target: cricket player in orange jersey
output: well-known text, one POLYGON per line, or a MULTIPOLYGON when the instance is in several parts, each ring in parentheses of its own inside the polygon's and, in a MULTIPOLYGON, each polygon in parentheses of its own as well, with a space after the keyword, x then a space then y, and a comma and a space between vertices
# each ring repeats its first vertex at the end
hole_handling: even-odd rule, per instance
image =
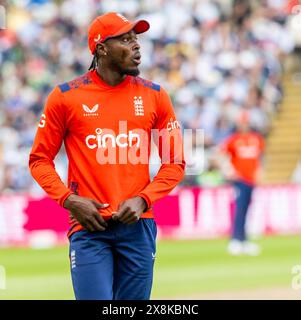
POLYGON ((221 146, 221 150, 229 156, 231 165, 228 171, 228 177, 232 182, 235 190, 236 196, 233 228, 231 238, 228 247, 228 252, 232 255, 246 254, 253 255, 257 255, 260 253, 260 249, 258 245, 247 240, 245 225, 253 191, 258 181, 260 169, 260 162, 264 149, 264 141, 260 134, 255 132, 251 129, 248 112, 242 111, 239 117, 237 127, 237 132, 231 135, 221 146))
POLYGON ((142 20, 133 23, 120 14, 112 12, 98 17, 90 25, 88 36, 89 48, 94 57, 89 72, 80 77, 55 87, 48 97, 37 132, 30 156, 29 164, 32 175, 49 196, 70 212, 70 229, 68 233, 70 244, 70 259, 73 288, 77 299, 150 299, 153 274, 153 267, 156 251, 156 227, 152 207, 153 203, 169 193, 183 178, 185 166, 180 127, 176 119, 171 102, 165 90, 157 84, 139 77, 139 65, 141 61, 140 47, 136 35, 149 30, 149 22, 142 20), (149 170, 150 138, 154 130, 162 165, 155 178, 150 182, 149 170), (55 170, 54 159, 60 148, 63 141, 69 161, 67 186, 63 183, 55 170))

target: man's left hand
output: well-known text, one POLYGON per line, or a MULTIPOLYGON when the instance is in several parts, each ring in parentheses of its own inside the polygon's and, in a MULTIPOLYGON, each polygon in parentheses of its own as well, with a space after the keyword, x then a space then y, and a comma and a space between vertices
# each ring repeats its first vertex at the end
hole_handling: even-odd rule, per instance
POLYGON ((131 224, 137 222, 140 218, 141 215, 147 207, 146 201, 141 197, 137 196, 126 200, 120 204, 117 212, 113 214, 112 219, 114 220, 118 220, 123 223, 126 224, 131 224))

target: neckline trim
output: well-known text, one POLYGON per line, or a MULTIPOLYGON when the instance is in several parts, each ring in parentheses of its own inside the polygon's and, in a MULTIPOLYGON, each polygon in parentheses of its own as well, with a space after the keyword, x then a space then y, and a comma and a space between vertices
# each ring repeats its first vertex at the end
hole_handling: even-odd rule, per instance
POLYGON ((129 83, 131 77, 128 74, 126 77, 122 82, 114 86, 112 86, 102 80, 98 74, 96 70, 92 70, 90 71, 89 72, 91 77, 94 83, 95 83, 100 86, 104 88, 113 90, 115 89, 119 89, 125 86, 129 83))

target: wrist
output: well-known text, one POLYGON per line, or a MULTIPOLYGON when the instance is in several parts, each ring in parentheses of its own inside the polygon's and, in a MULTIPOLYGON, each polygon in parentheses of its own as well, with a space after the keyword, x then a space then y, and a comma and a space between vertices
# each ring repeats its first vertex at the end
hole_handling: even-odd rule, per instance
POLYGON ((148 205, 146 201, 143 197, 139 196, 140 199, 141 197, 143 205, 143 209, 142 212, 146 212, 148 208, 148 205))
POLYGON ((63 204, 63 207, 66 209, 70 209, 72 202, 76 196, 75 194, 70 194, 65 200, 63 204))

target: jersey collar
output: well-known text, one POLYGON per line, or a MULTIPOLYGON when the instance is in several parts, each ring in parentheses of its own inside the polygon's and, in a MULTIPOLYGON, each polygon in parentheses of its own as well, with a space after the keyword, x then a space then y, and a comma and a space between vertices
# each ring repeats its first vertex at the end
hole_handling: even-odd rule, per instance
POLYGON ((110 89, 110 90, 115 89, 119 89, 125 86, 129 83, 131 76, 127 75, 125 79, 120 83, 118 85, 112 86, 103 81, 97 73, 97 71, 96 70, 93 70, 89 71, 92 81, 103 88, 110 89))

